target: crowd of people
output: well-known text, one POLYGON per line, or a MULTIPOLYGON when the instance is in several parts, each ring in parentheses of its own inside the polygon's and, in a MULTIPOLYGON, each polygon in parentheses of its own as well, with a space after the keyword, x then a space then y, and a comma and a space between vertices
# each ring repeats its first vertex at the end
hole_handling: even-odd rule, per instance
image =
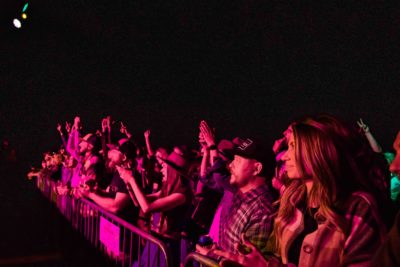
MULTIPOLYGON (((320 114, 293 121, 272 146, 265 140, 258 140, 251 137, 237 137, 231 140, 216 137, 214 128, 205 121, 199 123, 199 149, 195 150, 183 145, 170 148, 159 147, 153 151, 150 129, 144 132, 144 144, 132 136, 125 124, 116 125, 110 116, 102 119, 100 131, 84 134, 80 118, 75 116, 74 123, 56 126, 62 141, 62 146, 57 152, 44 152, 41 168, 28 173, 29 178, 40 176, 55 182, 58 194, 90 199, 99 206, 163 240, 171 249, 174 266, 180 266, 188 252, 195 251, 218 262, 223 266, 373 266, 400 266, 400 214, 396 215, 399 208, 400 175, 400 131, 393 145, 396 154, 384 153, 368 127, 361 119, 354 125, 349 125, 330 115, 320 114)), ((150 266, 156 264, 149 255, 142 255, 143 261, 150 266)), ((156 247, 151 247, 143 253, 155 253, 156 247)))

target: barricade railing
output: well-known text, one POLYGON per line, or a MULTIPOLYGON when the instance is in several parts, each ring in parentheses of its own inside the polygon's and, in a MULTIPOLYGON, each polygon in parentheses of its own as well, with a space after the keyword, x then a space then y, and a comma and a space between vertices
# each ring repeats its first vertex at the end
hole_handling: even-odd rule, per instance
POLYGON ((184 266, 187 267, 192 267, 194 262, 196 262, 202 267, 218 267, 220 266, 218 263, 211 259, 198 253, 194 252, 193 252, 189 254, 188 254, 185 260, 184 266))
POLYGON ((172 260, 169 247, 162 241, 113 214, 100 207, 94 203, 86 199, 82 198, 77 199, 68 195, 58 195, 55 190, 56 186, 54 182, 44 178, 38 177, 36 181, 37 186, 44 196, 56 205, 60 211, 76 230, 82 234, 92 245, 106 255, 116 266, 131 267, 134 262, 137 267, 146 266, 150 261, 150 255, 155 258, 159 266, 171 267, 172 260), (150 253, 150 249, 155 249, 156 253, 150 253), (145 246, 149 241, 151 245, 145 246))

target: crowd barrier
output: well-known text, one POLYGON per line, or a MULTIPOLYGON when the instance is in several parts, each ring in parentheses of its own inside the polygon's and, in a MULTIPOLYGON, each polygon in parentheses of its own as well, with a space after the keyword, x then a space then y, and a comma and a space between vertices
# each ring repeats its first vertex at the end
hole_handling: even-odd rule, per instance
POLYGON ((185 260, 184 266, 187 267, 192 267, 194 262, 196 262, 198 265, 206 267, 219 267, 220 265, 216 262, 211 259, 200 254, 195 252, 189 253, 185 260))
MULTIPOLYGON (((56 205, 60 211, 76 230, 80 232, 93 246, 107 256, 115 266, 127 267, 131 267, 134 262, 140 267, 144 266, 143 261, 149 263, 149 259, 143 259, 142 254, 144 249, 151 247, 144 245, 149 242, 158 248, 158 254, 156 257, 160 266, 171 267, 171 256, 169 248, 165 243, 146 232, 142 230, 100 207, 94 203, 84 198, 74 198, 68 195, 59 195, 56 191, 56 184, 48 179, 38 177, 36 180, 36 185, 43 195, 56 205)), ((145 254, 150 256, 148 250, 145 254)))
MULTIPOLYGON (((115 266, 131 267, 133 262, 137 262, 137 266, 143 266, 141 257, 145 242, 150 242, 158 248, 159 253, 158 257, 159 261, 159 266, 171 267, 171 257, 169 249, 162 241, 111 213, 105 210, 89 200, 82 198, 77 199, 67 195, 58 195, 56 189, 56 185, 53 181, 37 176, 36 185, 43 195, 56 205, 60 211, 76 230, 80 232, 92 245, 104 254, 108 256, 115 266)), ((186 257, 184 265, 186 267, 194 266, 215 267, 219 267, 218 263, 198 253, 192 252, 186 257)), ((150 256, 150 252, 146 254, 150 256)), ((148 258, 145 262, 149 262, 148 258)))

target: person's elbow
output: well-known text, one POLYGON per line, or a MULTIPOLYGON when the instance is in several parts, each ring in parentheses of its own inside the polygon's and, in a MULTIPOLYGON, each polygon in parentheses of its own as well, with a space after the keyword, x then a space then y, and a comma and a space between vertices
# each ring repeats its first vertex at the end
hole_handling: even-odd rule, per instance
POLYGON ((120 208, 118 206, 112 205, 108 208, 108 211, 113 212, 111 213, 117 214, 120 210, 120 208))
POLYGON ((151 211, 153 211, 149 205, 148 205, 144 207, 141 207, 142 210, 145 215, 147 215, 151 213, 153 212, 151 211))

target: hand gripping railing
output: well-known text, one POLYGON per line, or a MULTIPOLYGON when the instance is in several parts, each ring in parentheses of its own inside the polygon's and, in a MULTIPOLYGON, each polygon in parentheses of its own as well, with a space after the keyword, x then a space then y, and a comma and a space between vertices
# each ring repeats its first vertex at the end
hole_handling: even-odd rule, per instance
POLYGON ((185 262, 184 266, 187 267, 191 267, 193 262, 197 262, 201 265, 199 266, 212 267, 218 267, 220 266, 218 263, 211 259, 198 253, 194 252, 188 254, 185 260, 185 262))
POLYGON ((172 261, 169 247, 162 241, 122 219, 100 207, 94 203, 84 198, 77 199, 66 195, 61 195, 55 194, 55 183, 46 179, 38 178, 36 185, 40 190, 48 199, 56 204, 60 211, 76 230, 80 232, 91 244, 109 257, 110 261, 114 262, 116 266, 131 267, 133 262, 136 262, 137 266, 145 266, 142 261, 145 260, 149 265, 150 259, 150 246, 146 246, 146 248, 142 250, 145 243, 153 244, 156 248, 156 254, 151 256, 158 258, 158 266, 172 267, 172 261), (105 245, 104 239, 113 237, 117 238, 116 242, 112 240, 109 242, 115 246, 105 245), (143 258, 142 254, 147 249, 147 258, 143 258), (116 237, 115 233, 119 233, 119 238, 116 237), (99 228, 103 225, 102 229, 99 228))

